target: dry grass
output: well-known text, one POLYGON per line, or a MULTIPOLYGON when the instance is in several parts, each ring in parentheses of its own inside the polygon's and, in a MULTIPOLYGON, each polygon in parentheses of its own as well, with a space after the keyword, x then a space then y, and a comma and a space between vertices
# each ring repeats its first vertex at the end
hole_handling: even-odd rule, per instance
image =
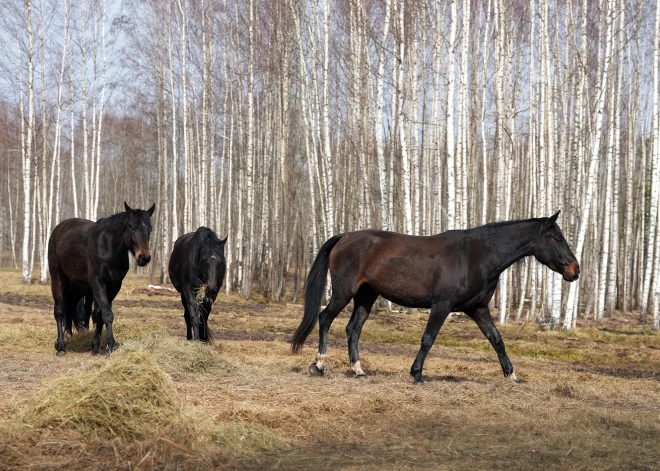
POLYGON ((453 316, 445 325, 425 365, 426 386, 413 387, 407 373, 415 356, 427 314, 375 313, 365 326, 361 346, 362 366, 370 376, 363 381, 349 375, 344 330, 348 314, 343 312, 332 327, 326 377, 312 379, 306 372, 316 347, 315 333, 300 357, 290 355, 286 341, 301 319, 301 306, 248 302, 220 296, 208 321, 218 338, 214 345, 186 342, 182 308, 177 298, 148 297, 132 291, 147 284, 147 279, 129 275, 115 303, 115 336, 123 346, 109 357, 90 355, 91 334, 87 332, 69 339, 66 357, 55 357, 55 330, 48 287, 21 285, 19 272, 0 272, 0 396, 7 399, 0 402, 0 468, 5 469, 289 469, 657 469, 657 445, 660 440, 660 336, 655 332, 634 327, 634 316, 618 313, 605 324, 568 333, 544 331, 535 325, 510 324, 500 329, 522 385, 515 385, 503 379, 496 356, 475 325, 463 316, 453 316))

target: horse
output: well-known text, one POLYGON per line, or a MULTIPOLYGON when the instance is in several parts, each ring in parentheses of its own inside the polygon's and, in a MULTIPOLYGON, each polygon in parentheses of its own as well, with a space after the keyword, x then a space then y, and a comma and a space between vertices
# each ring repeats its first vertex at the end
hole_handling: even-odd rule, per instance
POLYGON ((55 347, 58 356, 65 355, 64 326, 65 322, 67 334, 71 335, 71 325, 75 319, 77 329, 84 328, 84 317, 88 324, 93 300, 96 327, 92 342, 92 354, 98 354, 100 346, 102 329, 106 325, 107 345, 110 352, 117 348, 113 334, 112 325, 114 318, 112 302, 118 293, 129 267, 128 252, 132 253, 139 266, 145 266, 151 261, 149 241, 152 228, 150 219, 155 209, 155 204, 147 210, 133 209, 124 202, 125 211, 95 222, 78 218, 67 219, 58 224, 52 232, 48 246, 48 259, 51 278, 51 289, 54 300, 54 312, 58 333, 55 347), (84 298, 84 303, 79 311, 78 304, 84 298))
POLYGON ((187 329, 187 339, 207 341, 209 337, 208 322, 208 317, 223 281, 226 270, 224 250, 227 237, 221 241, 212 230, 202 226, 194 232, 188 233, 178 238, 175 243, 171 254, 168 269, 170 279, 175 288, 181 295, 181 302, 184 308, 184 317, 187 329))
POLYGON ((421 340, 421 346, 410 371, 414 384, 423 384, 422 370, 425 359, 449 313, 454 311, 463 312, 473 319, 497 353, 504 375, 519 383, 506 352, 504 343, 490 315, 488 304, 493 296, 500 275, 505 269, 524 257, 532 256, 570 282, 579 278, 579 265, 556 222, 559 212, 550 217, 493 223, 465 230, 452 230, 432 236, 413 236, 378 230, 364 230, 336 235, 327 240, 319 251, 306 280, 303 319, 290 340, 293 353, 298 353, 318 320, 319 324, 319 346, 316 358, 309 368, 311 376, 324 375, 328 331, 334 319, 352 298, 354 303, 352 315, 346 329, 351 369, 357 378, 366 376, 360 365, 358 343, 362 328, 378 296, 409 308, 430 308, 429 318, 421 340), (328 304, 319 315, 328 269, 331 276, 332 295, 328 304))
MULTIPOLYGON (((80 332, 89 329, 89 325, 90 317, 92 317, 92 310, 93 296, 91 292, 89 292, 78 301, 75 319, 71 319, 71 317, 65 313, 66 317, 65 326, 65 335, 72 335, 72 324, 75 322, 76 331, 80 332)), ((96 316, 91 320, 96 324, 96 316)), ((94 314, 98 314, 95 311, 94 314)))

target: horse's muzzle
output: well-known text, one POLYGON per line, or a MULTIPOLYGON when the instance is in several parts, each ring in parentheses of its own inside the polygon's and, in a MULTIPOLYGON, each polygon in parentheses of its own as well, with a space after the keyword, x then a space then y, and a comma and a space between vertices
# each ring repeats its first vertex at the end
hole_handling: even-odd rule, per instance
POLYGON ((148 265, 151 259, 151 257, 150 255, 146 255, 140 254, 137 258, 137 264, 142 267, 148 265))
POLYGON ((564 280, 571 282, 576 280, 579 278, 580 270, 578 262, 573 262, 565 268, 563 275, 564 280))
POLYGON ((216 284, 206 283, 204 285, 206 297, 208 298, 213 296, 214 295, 218 296, 217 295, 218 291, 218 288, 216 284))

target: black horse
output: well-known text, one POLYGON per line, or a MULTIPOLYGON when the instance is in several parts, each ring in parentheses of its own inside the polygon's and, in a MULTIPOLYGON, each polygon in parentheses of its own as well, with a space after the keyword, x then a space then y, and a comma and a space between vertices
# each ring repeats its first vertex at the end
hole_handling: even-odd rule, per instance
POLYGON ((575 281, 579 275, 579 265, 556 222, 559 212, 551 217, 489 224, 468 230, 454 230, 428 237, 411 236, 376 230, 366 230, 336 235, 324 243, 315 260, 306 281, 304 316, 291 340, 293 353, 298 353, 319 318, 319 348, 316 359, 309 369, 311 375, 322 375, 325 364, 328 331, 334 319, 353 297, 353 313, 346 328, 351 369, 358 376, 365 376, 359 362, 358 341, 363 326, 378 295, 406 307, 432 309, 421 342, 421 346, 410 372, 416 384, 423 384, 422 371, 425 358, 448 314, 453 311, 462 311, 474 320, 497 352, 504 375, 518 382, 501 337, 493 322, 488 307, 501 273, 519 259, 532 255, 540 262, 561 275, 567 281, 575 281), (327 307, 318 314, 329 268, 331 273, 332 295, 327 307))
MULTIPOLYGON (((93 296, 90 290, 83 298, 82 296, 77 305, 76 315, 75 319, 71 319, 67 311, 65 314, 65 335, 72 335, 72 323, 75 322, 75 326, 78 332, 89 329, 89 325, 90 317, 92 317, 92 310, 93 296)), ((97 311, 94 314, 93 322, 96 323, 96 317, 97 311)))
POLYGON ((145 266, 150 262, 149 240, 152 229, 150 220, 156 205, 146 210, 132 209, 124 202, 125 211, 95 222, 83 219, 73 218, 62 221, 53 231, 49 240, 48 255, 52 292, 55 303, 54 312, 58 333, 55 345, 58 355, 65 355, 64 324, 67 332, 71 336, 71 325, 75 319, 77 328, 83 328, 85 316, 88 322, 92 299, 94 304, 96 327, 92 342, 92 351, 95 355, 99 350, 103 325, 106 325, 108 350, 113 351, 116 346, 112 330, 114 316, 111 305, 119 291, 129 267, 128 251, 133 254, 139 266, 145 266), (84 298, 84 304, 79 313, 78 304, 84 298))
POLYGON ((199 227, 196 232, 185 234, 176 240, 170 258, 168 269, 170 279, 177 291, 181 293, 181 299, 184 309, 184 314, 187 330, 187 339, 208 341, 208 317, 223 281, 226 269, 224 249, 227 238, 220 240, 212 230, 206 227, 199 227))

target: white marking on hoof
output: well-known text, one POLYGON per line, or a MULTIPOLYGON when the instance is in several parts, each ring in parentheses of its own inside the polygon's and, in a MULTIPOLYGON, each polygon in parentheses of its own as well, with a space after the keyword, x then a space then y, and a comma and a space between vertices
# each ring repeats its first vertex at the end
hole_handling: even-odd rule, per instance
POLYGON ((354 372, 356 376, 367 376, 361 368, 360 362, 359 360, 354 363, 351 363, 351 371, 353 371, 354 372))
POLYGON ((327 355, 323 354, 317 353, 316 360, 316 367, 323 372, 324 368, 327 355))
POLYGON ((509 376, 509 380, 510 379, 515 383, 517 384, 521 382, 520 381, 517 377, 515 373, 516 372, 512 372, 509 376))

